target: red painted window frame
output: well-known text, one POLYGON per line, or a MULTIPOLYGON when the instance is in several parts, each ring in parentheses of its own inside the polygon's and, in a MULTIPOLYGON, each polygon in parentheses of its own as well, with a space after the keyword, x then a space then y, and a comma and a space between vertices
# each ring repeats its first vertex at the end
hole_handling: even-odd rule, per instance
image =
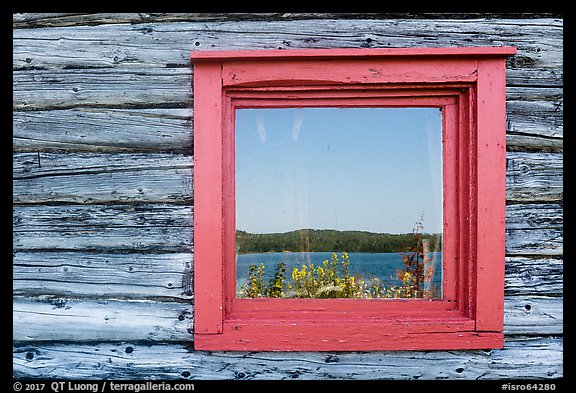
POLYGON ((213 51, 192 51, 191 58, 194 68, 194 244, 194 346, 196 350, 309 351, 476 349, 502 348, 503 342, 505 207, 505 58, 516 53, 515 47, 461 47, 455 48, 334 49, 213 51), (237 107, 360 106, 441 107, 443 112, 444 248, 443 299, 237 299, 235 293, 234 113, 237 107))

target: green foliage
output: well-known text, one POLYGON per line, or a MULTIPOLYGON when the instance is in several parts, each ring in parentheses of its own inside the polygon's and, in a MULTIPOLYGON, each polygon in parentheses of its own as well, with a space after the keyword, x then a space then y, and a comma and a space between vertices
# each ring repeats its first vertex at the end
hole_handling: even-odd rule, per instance
POLYGON ((282 297, 284 293, 284 275, 286 270, 286 266, 284 262, 281 262, 277 265, 274 277, 270 280, 267 289, 267 293, 268 297, 272 297, 277 298, 282 297))
POLYGON ((315 267, 313 263, 306 265, 302 265, 301 269, 293 268, 292 273, 292 284, 288 284, 293 297, 302 298, 342 298, 361 297, 361 289, 357 279, 349 274, 349 261, 347 253, 343 251, 342 256, 341 264, 336 253, 332 253, 332 258, 330 262, 327 260, 323 261, 322 266, 315 267))
MULTIPOLYGON (((347 253, 343 251, 341 260, 335 252, 330 261, 324 260, 321 266, 316 266, 312 263, 300 265, 300 268, 294 267, 291 276, 292 280, 288 281, 285 276, 286 266, 283 261, 278 264, 273 278, 265 286, 264 281, 265 268, 263 264, 250 266, 246 282, 238 293, 238 297, 258 298, 262 297, 289 298, 361 298, 369 299, 386 298, 425 298, 438 297, 437 290, 431 291, 422 290, 415 284, 417 281, 410 270, 401 270, 401 285, 386 287, 382 285, 378 278, 366 278, 350 275, 349 269, 350 261, 347 253)), ((430 280, 433 274, 425 279, 430 280)))
POLYGON ((263 282, 264 278, 264 274, 265 268, 263 263, 258 266, 256 265, 251 265, 249 268, 248 277, 246 283, 244 287, 244 297, 254 298, 264 296, 265 294, 263 282))
POLYGON ((429 239, 424 239, 421 230, 423 229, 422 216, 413 229, 414 245, 409 246, 401 255, 404 265, 404 269, 398 269, 397 274, 398 278, 403 281, 406 292, 398 297, 421 298, 430 298, 439 297, 440 293, 439 289, 431 284, 435 271, 434 258, 433 254, 429 252, 429 239))
MULTIPOLYGON (((400 234, 376 233, 361 231, 346 231, 301 229, 294 231, 283 233, 255 234, 242 231, 236 231, 236 243, 239 253, 260 253, 289 251, 296 252, 368 252, 375 253, 400 252, 415 246, 413 233, 400 234)), ((441 244, 441 234, 427 234, 426 237, 431 239, 432 243, 441 244)))
POLYGON ((246 282, 241 290, 239 294, 242 297, 254 298, 261 297, 272 297, 276 298, 283 297, 284 293, 284 287, 286 266, 284 262, 281 262, 277 265, 274 277, 270 280, 265 287, 264 282, 265 267, 263 263, 259 265, 254 264, 249 266, 248 276, 246 282))
MULTIPOLYGON (((365 242, 374 239, 385 239, 389 236, 395 236, 397 243, 392 243, 394 247, 403 244, 401 256, 405 268, 397 270, 397 275, 402 285, 384 287, 378 278, 352 276, 349 271, 350 261, 346 251, 342 251, 341 261, 335 251, 330 261, 324 260, 321 266, 316 266, 312 263, 293 268, 290 282, 285 279, 286 265, 281 261, 277 266, 273 278, 264 286, 264 264, 250 266, 246 282, 237 296, 252 298, 262 297, 321 298, 440 298, 440 290, 431 284, 435 272, 434 255, 428 251, 431 240, 441 245, 441 235, 425 235, 421 233, 423 226, 421 216, 411 234, 402 235, 376 234, 365 232, 312 231, 304 236, 303 230, 280 234, 256 235, 240 231, 237 232, 237 243, 244 252, 264 252, 253 250, 249 247, 262 248, 269 251, 303 251, 290 242, 290 236, 297 234, 303 239, 307 239, 307 248, 313 243, 315 251, 322 251, 322 247, 329 245, 332 233, 344 237, 331 243, 340 245, 345 244, 355 238, 362 243, 362 251, 367 251, 365 242), (274 243, 278 249, 269 250, 274 243)), ((376 252, 390 252, 388 251, 372 251, 376 252)), ((372 244, 378 243, 374 240, 372 244)))

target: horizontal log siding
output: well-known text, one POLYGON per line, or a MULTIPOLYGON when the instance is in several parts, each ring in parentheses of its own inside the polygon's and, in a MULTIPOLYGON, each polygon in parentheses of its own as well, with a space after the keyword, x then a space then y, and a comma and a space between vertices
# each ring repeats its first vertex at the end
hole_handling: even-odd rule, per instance
POLYGON ((449 379, 471 380, 494 379, 546 379, 563 377, 562 368, 557 365, 563 354, 563 340, 557 337, 536 338, 530 337, 515 337, 505 339, 506 350, 478 351, 424 351, 329 353, 233 352, 217 352, 195 351, 188 345, 175 343, 132 342, 76 343, 20 343, 14 346, 14 376, 27 378, 116 380, 129 379, 174 379, 227 380, 342 380, 397 379, 410 380, 449 379))
MULTIPOLYGON (((106 298, 110 295, 103 291, 98 300, 65 298, 56 296, 41 296, 37 298, 25 298, 15 297, 13 303, 13 341, 113 341, 136 340, 175 341, 193 341, 193 311, 189 302, 167 302, 148 300, 120 300, 106 298), (71 329, 63 329, 58 326, 75 326, 71 329)), ((523 334, 538 335, 563 334, 562 298, 539 296, 508 296, 505 300, 505 334, 512 335, 523 334)))
MULTIPOLYGON (((192 147, 192 125, 193 113, 192 108, 141 108, 135 107, 128 109, 102 107, 92 103, 90 107, 85 107, 69 104, 70 109, 60 109, 46 110, 55 102, 50 102, 44 107, 37 100, 31 103, 29 99, 18 104, 37 107, 42 110, 15 111, 13 117, 13 150, 18 151, 36 150, 41 151, 66 150, 81 151, 190 151, 192 147)), ((562 151, 563 121, 563 101, 561 97, 562 89, 508 88, 515 94, 519 94, 518 98, 509 98, 507 104, 507 141, 509 148, 562 151), (537 96, 537 100, 531 100, 533 94, 537 96)), ((123 94, 127 95, 126 102, 119 102, 115 99, 114 105, 142 104, 143 98, 138 98, 139 94, 151 94, 140 91, 124 90, 123 94)), ((180 90, 189 90, 189 84, 175 85, 169 90, 174 94, 183 97, 189 93, 180 90)), ((159 98, 158 106, 169 105, 163 99, 159 98)), ((52 99, 60 93, 47 94, 47 99, 52 99)), ((175 106, 183 104, 179 102, 175 106)))
POLYGON ((562 13, 474 13, 470 12, 450 13, 342 13, 215 13, 99 13, 93 14, 71 13, 13 13, 13 28, 91 25, 128 23, 132 24, 158 22, 197 21, 196 22, 241 20, 258 21, 316 19, 396 19, 400 18, 417 19, 443 19, 500 18, 527 19, 526 24, 531 19, 535 19, 534 24, 541 24, 541 18, 562 18, 562 13))
POLYGON ((563 24, 561 20, 543 19, 539 20, 506 20, 490 19, 452 20, 421 20, 383 19, 379 20, 318 19, 314 20, 270 21, 265 23, 233 20, 218 22, 194 22, 119 24, 92 26, 56 27, 48 29, 13 29, 14 40, 13 68, 17 69, 57 67, 64 68, 104 67, 141 64, 153 67, 188 66, 189 50, 301 48, 361 47, 461 46, 506 45, 518 46, 519 54, 509 61, 510 77, 515 81, 515 73, 532 72, 534 80, 519 79, 517 84, 524 85, 540 84, 543 78, 557 79, 545 85, 561 85, 563 24))
POLYGON ((14 376, 30 378, 145 379, 151 378, 226 379, 478 379, 557 378, 562 376, 563 286, 563 21, 552 17, 450 19, 439 16, 409 16, 281 14, 13 14, 13 210, 14 376), (517 45, 519 54, 507 61, 507 200, 505 302, 505 346, 503 350, 471 351, 316 353, 217 353, 193 351, 193 243, 192 70, 189 60, 189 50, 226 49, 447 46, 517 45))
MULTIPOLYGON (((51 153, 38 152, 14 153, 13 158, 13 202, 29 204, 55 202, 84 203, 138 202, 185 202, 193 199, 193 159, 191 155, 171 153, 51 153)), ((507 152, 507 198, 508 202, 547 201, 561 201, 563 197, 563 153, 541 153, 507 152)))
MULTIPOLYGON (((52 296, 84 298, 94 298, 104 297, 118 299, 159 300, 181 302, 189 302, 193 297, 193 252, 171 253, 108 253, 102 252, 89 254, 70 251, 48 252, 18 252, 13 253, 13 292, 15 296, 34 298, 45 296, 52 296)), ((523 271, 533 271, 521 261, 516 264, 516 270, 524 268, 523 271)), ((556 282, 556 291, 562 285, 556 282)), ((547 285, 553 285, 552 281, 547 285)), ((534 276, 538 276, 535 271, 534 276)))
POLYGON ((192 119, 193 113, 191 108, 157 108, 135 109, 93 108, 77 108, 73 109, 64 109, 33 111, 19 111, 13 113, 13 151, 94 151, 113 152, 156 151, 191 152, 193 136, 192 129, 192 119))

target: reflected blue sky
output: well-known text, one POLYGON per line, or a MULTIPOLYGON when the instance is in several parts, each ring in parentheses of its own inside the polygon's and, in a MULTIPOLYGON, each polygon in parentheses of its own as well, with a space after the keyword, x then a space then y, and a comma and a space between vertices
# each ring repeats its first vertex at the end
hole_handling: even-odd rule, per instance
POLYGON ((425 232, 442 232, 442 150, 441 111, 436 108, 261 108, 259 109, 236 109, 236 228, 253 233, 285 232, 303 228, 349 230, 363 230, 373 232, 410 233, 422 214, 425 232))

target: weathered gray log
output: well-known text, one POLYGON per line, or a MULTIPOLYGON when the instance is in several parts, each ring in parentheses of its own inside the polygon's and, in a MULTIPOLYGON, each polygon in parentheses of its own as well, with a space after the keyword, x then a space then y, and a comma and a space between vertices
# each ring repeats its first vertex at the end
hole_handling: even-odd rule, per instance
POLYGON ((505 288, 506 295, 541 295, 563 297, 563 259, 540 257, 506 257, 505 288))
POLYGON ((563 208, 561 204, 515 204, 506 206, 506 253, 509 255, 563 255, 563 208))
MULTIPOLYGON (((146 205, 119 205, 15 206, 13 216, 13 246, 15 251, 36 250, 74 250, 123 251, 188 252, 192 251, 193 222, 191 206, 144 204, 146 205)), ((562 229, 563 213, 562 205, 558 204, 507 205, 506 251, 508 255, 563 255, 563 233, 562 229)))
MULTIPOLYGON (((201 13, 98 13, 92 14, 70 13, 15 13, 13 16, 13 28, 34 27, 46 27, 65 26, 128 23, 132 24, 156 22, 195 21, 213 21, 218 20, 222 21, 237 20, 271 20, 275 18, 280 19, 288 18, 292 14, 272 13, 223 13, 219 14, 201 13)), ((297 14, 299 18, 313 18, 322 17, 327 18, 326 14, 297 14)), ((338 14, 328 14, 330 18, 337 17, 338 14)), ((367 14, 351 14, 364 16, 367 14)))
POLYGON ((306 19, 408 19, 412 18, 439 19, 504 18, 523 19, 562 18, 562 14, 558 13, 475 13, 471 12, 451 13, 433 13, 420 12, 416 13, 287 13, 112 13, 95 13, 91 14, 77 13, 13 13, 13 28, 68 26, 128 23, 132 24, 157 22, 196 21, 216 21, 247 20, 260 21, 306 19))
MULTIPOLYGON (((131 340, 192 341, 193 306, 189 303, 136 300, 124 300, 108 299, 104 289, 97 300, 85 299, 73 299, 46 295, 38 298, 29 298, 15 297, 13 303, 13 341, 112 341, 131 340), (58 326, 74 326, 74 329, 59 329, 58 326)), ((561 298, 541 296, 507 296, 505 300, 504 321, 504 332, 509 335, 518 334, 546 335, 563 333, 563 302, 561 298)))
POLYGON ((192 148, 193 131, 192 124, 192 108, 125 109, 101 108, 77 108, 79 109, 38 111, 18 111, 13 113, 13 150, 18 151, 32 150, 41 151, 60 150, 83 151, 159 151, 190 152, 192 148))
POLYGON ((13 214, 13 251, 35 250, 40 251, 79 251, 124 252, 191 253, 193 249, 193 207, 184 205, 97 205, 15 206, 13 214))
MULTIPOLYGON (((193 253, 155 254, 120 254, 65 252, 15 252, 13 256, 13 294, 20 296, 56 295, 61 296, 99 297, 104 293, 109 297, 132 299, 148 299, 163 298, 188 299, 192 298, 193 260, 193 253)), ((563 293, 563 259, 534 257, 506 257, 505 291, 506 295, 541 295, 562 297, 563 293)))
POLYGON ((511 335, 516 334, 539 335, 556 334, 560 335, 563 334, 563 299, 558 297, 538 296, 505 296, 504 303, 504 333, 511 335))
POLYGON ((508 86, 506 90, 507 138, 508 146, 523 146, 519 143, 523 138, 538 138, 533 141, 529 141, 528 147, 539 147, 552 148, 552 150, 562 150, 563 122, 563 88, 551 87, 508 86))
POLYGON ((191 107, 192 97, 192 90, 191 83, 192 73, 190 68, 140 68, 134 69, 125 67, 121 68, 47 70, 32 70, 13 72, 13 108, 22 110, 39 109, 58 109, 88 106, 95 107, 149 107, 173 106, 177 105, 191 107))
POLYGON ((506 197, 508 201, 561 201, 563 197, 563 153, 543 153, 513 152, 507 152, 506 157, 506 197))
MULTIPOLYGON (((139 202, 174 202, 191 201, 193 192, 193 157, 185 154, 155 153, 68 153, 34 152, 32 153, 18 153, 13 156, 13 202, 26 204, 52 202, 89 203, 139 202)), ((563 199, 563 153, 539 153, 507 152, 507 200, 519 202, 528 201, 558 201, 563 199)))
MULTIPOLYGON (((115 151, 132 150, 161 151, 166 150, 180 152, 190 150, 192 146, 192 108, 163 108, 141 109, 81 108, 33 111, 16 111, 13 115, 13 149, 17 151, 34 150, 115 151)), ((507 145, 514 148, 545 149, 552 151, 562 151, 563 123, 562 99, 557 96, 558 89, 534 88, 508 88, 509 103, 507 109, 507 145), (539 90, 546 90, 545 95, 539 90)), ((190 86, 176 86, 173 88, 189 90, 190 86)))
POLYGON ((123 254, 64 252, 15 252, 13 256, 13 294, 17 296, 30 296, 50 295, 98 298, 103 296, 118 299, 147 299, 181 301, 192 299, 193 289, 193 253, 152 254, 141 253, 123 254))
POLYGON ((249 380, 313 380, 357 379, 366 380, 382 379, 413 380, 453 379, 460 380, 493 379, 516 380, 563 378, 563 343, 561 338, 544 338, 512 337, 506 339, 504 349, 485 351, 435 351, 419 352, 411 351, 389 352, 339 352, 290 353, 260 352, 254 353, 193 351, 190 346, 179 344, 154 344, 125 341, 116 343, 26 343, 15 345, 13 351, 14 378, 20 378, 116 380, 127 379, 146 380, 150 379, 249 380))
MULTIPOLYGON (((111 66, 121 64, 146 64, 150 66, 167 64, 187 65, 190 49, 243 49, 358 47, 448 46, 513 45, 519 47, 519 55, 508 63, 512 74, 519 69, 562 68, 562 50, 563 22, 559 19, 481 19, 465 20, 433 19, 338 19, 273 21, 268 22, 231 20, 219 22, 202 21, 197 22, 128 24, 117 24, 93 26, 77 26, 73 28, 27 29, 14 29, 13 64, 15 68, 47 67, 111 66), (73 59, 63 54, 75 53, 73 59)), ((562 75, 551 75, 556 79, 562 75)), ((538 80, 543 76, 534 75, 538 80)))
POLYGON ((507 149, 510 151, 521 151, 526 150, 550 152, 559 152, 563 151, 563 140, 560 138, 543 138, 541 137, 509 132, 506 136, 507 149))
POLYGON ((13 202, 30 204, 48 202, 93 203, 128 202, 191 202, 193 191, 193 157, 182 154, 160 153, 151 154, 141 153, 104 154, 90 153, 21 153, 13 156, 13 202))
MULTIPOLYGON (((14 110, 55 109, 64 109, 84 107, 143 108, 186 106, 192 108, 192 68, 188 66, 174 68, 134 67, 78 68, 66 69, 40 69, 13 71, 13 106, 14 110), (30 91, 36 93, 31 96, 30 91)), ((541 128, 532 124, 542 122, 550 124, 543 129, 553 129, 547 133, 557 135, 562 124, 562 101, 534 103, 518 101, 511 101, 508 105, 512 115, 510 119, 518 124, 513 126, 520 130, 527 128, 541 128), (542 119, 543 114, 547 117, 542 119)), ((526 83, 526 87, 535 88, 526 83)))
POLYGON ((13 341, 113 341, 122 340, 183 341, 192 340, 192 305, 188 302, 168 302, 137 300, 132 301, 107 299, 104 289, 97 300, 79 300, 51 297, 36 299, 14 297, 13 303, 13 341))

